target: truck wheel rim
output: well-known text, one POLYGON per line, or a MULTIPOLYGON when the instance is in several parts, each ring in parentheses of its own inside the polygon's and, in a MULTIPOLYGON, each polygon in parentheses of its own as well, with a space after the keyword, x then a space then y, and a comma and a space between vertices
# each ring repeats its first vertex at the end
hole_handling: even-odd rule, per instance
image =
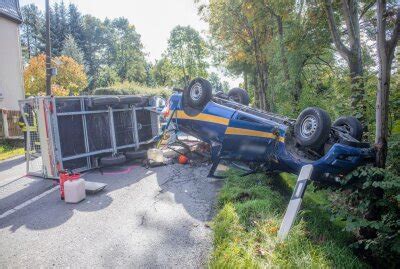
POLYGON ((308 139, 309 138, 313 136, 316 131, 317 127, 317 120, 315 117, 310 115, 311 116, 307 116, 303 121, 301 125, 301 129, 300 132, 301 136, 308 139))
POLYGON ((201 84, 198 82, 194 84, 190 89, 190 96, 192 100, 196 100, 196 101, 200 99, 202 95, 202 91, 203 91, 201 84))

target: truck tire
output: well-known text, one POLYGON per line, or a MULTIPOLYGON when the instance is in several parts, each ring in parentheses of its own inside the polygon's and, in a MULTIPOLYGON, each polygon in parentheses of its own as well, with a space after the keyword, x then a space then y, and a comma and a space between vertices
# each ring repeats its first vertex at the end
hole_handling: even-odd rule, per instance
POLYGON ((363 133, 363 128, 361 122, 356 118, 352 116, 345 116, 337 119, 333 124, 333 126, 337 127, 341 127, 345 129, 351 136, 359 141, 361 141, 363 133))
POLYGON ((319 150, 329 137, 331 126, 331 119, 326 111, 316 107, 311 107, 303 110, 298 117, 295 124, 294 129, 295 138, 300 146, 307 147, 319 150))
POLYGON ((193 80, 192 80, 187 88, 185 88, 184 92, 184 96, 187 100, 188 105, 194 108, 201 109, 211 100, 212 96, 212 87, 209 81, 206 80, 202 78, 197 78, 193 80))
POLYGON ((119 155, 102 157, 100 160, 101 165, 104 166, 110 166, 123 164, 126 160, 126 157, 122 154, 117 154, 119 155))
POLYGON ((244 89, 238 88, 232 88, 228 93, 229 99, 235 102, 248 106, 250 102, 250 99, 248 94, 244 89))

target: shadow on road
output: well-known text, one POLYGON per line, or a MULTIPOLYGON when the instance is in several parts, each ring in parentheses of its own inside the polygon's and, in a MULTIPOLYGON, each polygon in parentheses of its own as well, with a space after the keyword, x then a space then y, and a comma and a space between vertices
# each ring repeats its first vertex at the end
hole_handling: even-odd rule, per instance
POLYGON ((25 156, 21 156, 19 157, 13 158, 9 160, 1 161, 0 164, 0 172, 2 172, 6 170, 12 169, 12 168, 25 162, 25 156))
MULTIPOLYGON (((208 221, 212 219, 215 196, 222 182, 210 180, 206 177, 209 167, 207 166, 192 167, 188 165, 172 165, 148 169, 148 170, 137 164, 130 163, 122 166, 103 170, 103 173, 97 170, 91 171, 83 175, 83 178, 88 181, 102 182, 108 184, 105 190, 95 195, 88 195, 87 199, 78 204, 67 204, 59 198, 59 191, 57 190, 20 210, 0 220, 0 228, 8 228, 13 232, 23 226, 29 229, 36 230, 42 230, 56 227, 68 221, 74 215, 74 211, 89 212, 93 212, 102 210, 110 206, 113 200, 110 194, 117 190, 130 187, 136 184, 145 178, 155 174, 157 179, 157 184, 151 192, 154 193, 153 204, 155 209, 158 203, 170 199, 168 202, 182 204, 189 215, 198 220, 203 221, 208 221)), ((39 186, 47 185, 42 192, 52 187, 48 180, 38 179, 31 182, 21 190, 10 195, 0 200, 0 205, 10 206, 18 197, 28 197, 25 201, 29 199, 29 193, 34 193, 39 186)), ((142 206, 139 202, 137 206, 142 206)), ((14 206, 19 205, 14 203, 14 206)))

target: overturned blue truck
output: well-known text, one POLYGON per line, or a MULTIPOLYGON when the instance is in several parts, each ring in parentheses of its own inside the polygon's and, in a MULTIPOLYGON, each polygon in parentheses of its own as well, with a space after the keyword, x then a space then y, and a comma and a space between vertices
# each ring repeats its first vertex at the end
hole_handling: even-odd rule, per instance
POLYGON ((196 78, 185 89, 176 91, 169 99, 165 109, 170 118, 171 122, 175 124, 176 128, 211 145, 211 158, 213 164, 208 175, 213 177, 220 160, 237 161, 245 162, 254 171, 280 171, 298 174, 303 166, 311 163, 314 167, 311 179, 317 181, 334 181, 360 166, 373 161, 375 153, 368 143, 362 142, 363 129, 360 122, 355 117, 341 117, 332 124, 328 112, 316 107, 311 107, 304 110, 300 113, 297 119, 293 119, 257 109, 249 107, 249 96, 245 90, 238 88, 231 89, 228 94, 220 93, 213 94, 211 85, 206 79, 196 78))

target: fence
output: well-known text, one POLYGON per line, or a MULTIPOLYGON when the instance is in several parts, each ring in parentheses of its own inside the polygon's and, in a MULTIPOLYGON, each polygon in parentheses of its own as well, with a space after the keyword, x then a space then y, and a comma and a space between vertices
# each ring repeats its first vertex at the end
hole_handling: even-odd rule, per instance
POLYGON ((3 138, 19 138, 22 136, 22 132, 18 124, 21 115, 19 110, 9 110, 1 109, 0 128, 0 137, 3 138))
MULTIPOLYGON (((91 97, 83 96, 81 97, 40 97, 20 101, 20 106, 24 121, 28 126, 26 135, 27 157, 27 173, 47 177, 58 177, 58 171, 69 169, 77 172, 99 167, 99 159, 104 156, 130 150, 136 150, 143 145, 150 144, 159 133, 159 118, 155 107, 150 106, 133 102, 119 102, 119 97, 101 96, 91 97), (93 98, 115 101, 107 104, 93 105, 93 98)), ((124 95, 125 99, 130 97, 124 95)))

